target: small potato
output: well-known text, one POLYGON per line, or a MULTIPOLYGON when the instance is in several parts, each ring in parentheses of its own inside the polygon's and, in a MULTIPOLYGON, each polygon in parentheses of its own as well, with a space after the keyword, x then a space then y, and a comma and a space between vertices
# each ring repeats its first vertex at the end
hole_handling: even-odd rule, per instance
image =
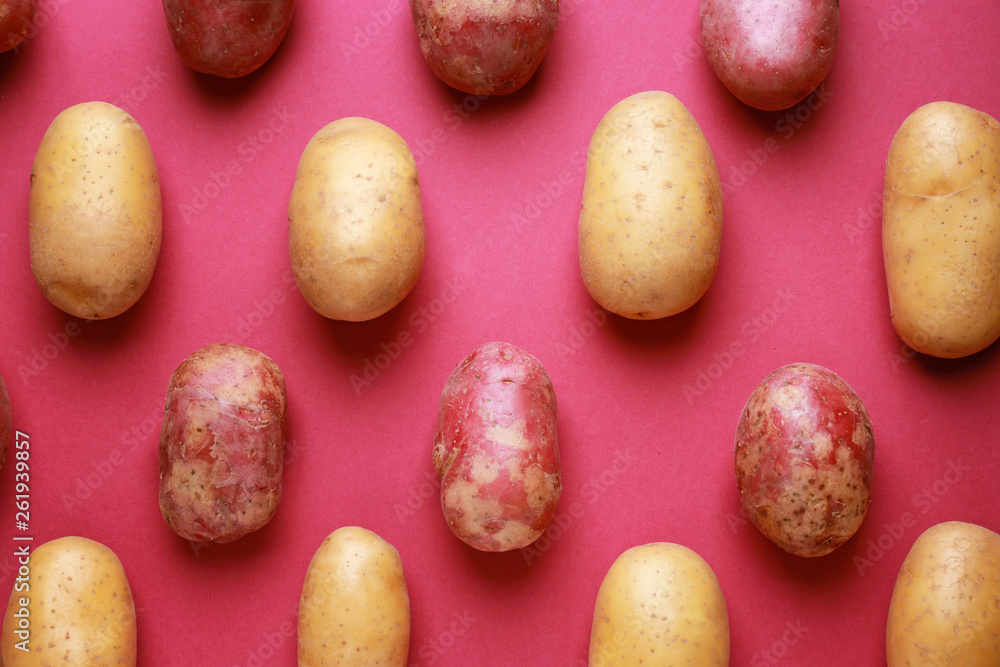
POLYGON ((410 609, 408 591, 399 554, 394 547, 372 532, 358 527, 343 527, 333 532, 325 539, 309 564, 301 594, 298 618, 298 667, 406 667, 410 640, 410 609))
POLYGON ((411 10, 423 56, 434 74, 446 84, 458 90, 478 95, 500 95, 514 92, 526 84, 537 70, 553 39, 557 24, 559 11, 558 0, 464 0, 457 2, 450 0, 410 0, 411 10))
POLYGON ((508 343, 492 342, 477 348, 458 365, 445 384, 441 399, 438 430, 433 449, 434 464, 441 479, 441 502, 444 516, 453 533, 465 543, 481 551, 507 551, 528 546, 543 533, 551 521, 562 491, 556 420, 556 398, 550 378, 539 361, 528 353, 508 343))
POLYGON ((882 241, 891 319, 900 338, 914 350, 937 357, 954 358, 975 354, 1000 338, 1000 124, 993 117, 969 107, 949 102, 936 102, 918 108, 902 124, 892 141, 886 165, 883 213, 882 241))
POLYGON ((32 31, 35 13, 37 5, 37 0, 0 0, 0 53, 15 48, 27 38, 32 31))
POLYGON ((728 667, 730 654, 729 624, 726 603, 714 572, 697 553, 680 545, 668 543, 654 543, 631 548, 622 554, 610 568, 599 589, 594 614, 589 655, 589 667, 668 667, 688 665, 728 667))
POLYGON ((583 280, 590 295, 605 309, 631 319, 657 319, 678 313, 695 304, 710 287, 719 261, 723 213, 721 187, 712 151, 694 118, 678 99, 666 92, 653 91, 636 94, 615 105, 598 124, 590 144, 579 227, 579 258, 583 280))
POLYGON ((63 537, 46 543, 33 550, 27 563, 20 561, 30 572, 26 581, 17 580, 10 596, 0 636, 0 663, 6 667, 104 666, 133 667, 137 664, 137 634, 134 601, 128 579, 120 561, 112 550, 100 543, 81 537, 63 537))
POLYGON ((104 319, 123 313, 139 299, 150 283, 160 249, 162 229, 161 196, 157 169, 147 137, 134 118, 117 107, 99 101, 72 106, 56 116, 40 143, 31 174, 29 213, 29 234, 31 265, 36 281, 49 302, 71 315, 89 319, 104 319))
POLYGON ((226 78, 244 76, 258 69, 272 56, 282 41, 290 25, 296 0, 163 0, 163 7, 171 38, 178 54, 193 70, 226 78))
POLYGON ((267 524, 276 512, 281 498, 287 399, 283 374, 269 357, 253 349, 234 344, 218 343, 201 348, 186 359, 173 374, 168 388, 159 449, 159 495, 161 512, 168 525, 180 536, 193 541, 230 542, 267 524))
POLYGON ((724 85, 743 103, 762 110, 786 109, 800 102, 822 82, 831 67, 839 32, 839 0, 768 0, 701 0, 701 23, 703 44, 711 66, 724 85))
POLYGON ((319 314, 335 320, 362 321, 380 316, 401 302, 417 282, 425 254, 425 234, 416 163, 405 141, 389 127, 365 118, 343 118, 327 125, 312 138, 301 156, 289 205, 290 253, 295 281, 306 300, 319 314))
POLYGON ((9 397, 3 378, 0 375, 0 468, 2 468, 6 458, 9 446, 12 427, 12 415, 9 397))
POLYGON ((938 667, 982 667, 1000 665, 1000 535, 978 525, 954 521, 938 524, 928 529, 917 539, 902 564, 891 598, 886 633, 887 667, 933 666, 938 667))
POLYGON ((835 373, 820 366, 799 363, 780 367, 761 382, 747 401, 738 424, 735 442, 736 479, 741 501, 755 526, 779 547, 793 554, 808 557, 822 556, 832 551, 854 535, 862 523, 869 505, 875 449, 872 423, 864 406, 855 391, 835 373))

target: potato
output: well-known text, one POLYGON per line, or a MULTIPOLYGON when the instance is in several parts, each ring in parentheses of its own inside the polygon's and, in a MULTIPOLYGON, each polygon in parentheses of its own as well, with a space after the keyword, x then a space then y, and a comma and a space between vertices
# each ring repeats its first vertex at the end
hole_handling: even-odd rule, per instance
POLYGON ((6 458, 9 446, 12 427, 12 415, 9 397, 2 375, 0 378, 0 467, 2 467, 6 458))
POLYGON ((296 0, 163 0, 163 7, 174 48, 189 67, 199 72, 229 78, 244 76, 258 69, 274 54, 289 28, 296 0))
POLYGON ((409 0, 421 51, 430 68, 439 79, 457 90, 478 95, 501 95, 515 92, 529 81, 539 66, 551 43, 556 29, 559 11, 558 0, 461 0, 409 0))
POLYGON ((438 430, 433 447, 433 461, 441 480, 441 505, 447 523, 456 537, 480 551, 507 551, 528 546, 544 532, 552 519, 562 491, 557 437, 556 398, 550 378, 537 358, 508 343, 493 342, 474 350, 456 367, 444 386, 440 406, 438 430))
POLYGON ((918 108, 903 122, 892 142, 887 159, 884 196, 882 238, 891 320, 900 338, 914 350, 937 357, 954 358, 975 354, 1000 338, 1000 124, 991 116, 961 104, 936 102, 918 108))
POLYGON ((89 319, 104 319, 123 313, 141 297, 151 280, 160 249, 162 229, 161 196, 157 168, 146 135, 133 117, 115 106, 100 101, 71 106, 56 117, 42 138, 32 169, 29 208, 29 237, 31 264, 36 282, 49 302, 71 315, 89 319))
POLYGON ((417 282, 425 254, 425 233, 416 163, 405 141, 388 127, 365 118, 343 118, 325 126, 312 138, 301 156, 289 205, 290 250, 293 273, 299 289, 311 307, 324 316, 335 320, 362 321, 380 316, 401 302, 417 282))
POLYGON ((711 66, 720 80, 743 103, 762 110, 786 109, 800 102, 823 81, 831 67, 839 33, 839 0, 772 0, 766 3, 755 0, 701 0, 701 24, 703 44, 711 66))
POLYGON ((935 525, 924 532, 916 541, 903 562, 891 597, 886 633, 887 667, 898 667, 923 665, 946 666, 1000 666, 1000 535, 975 524, 953 521, 935 525))
POLYGON ((27 38, 32 31, 35 13, 37 5, 37 0, 0 0, 0 53, 15 48, 27 38))
POLYGON ((309 564, 301 594, 298 621, 298 667, 364 667, 372 665, 387 667, 406 667, 410 640, 410 609, 408 591, 399 554, 394 547, 372 532, 358 527, 343 527, 330 534, 323 542, 309 564))
POLYGON ((134 667, 137 662, 137 633, 134 603, 128 579, 120 561, 112 550, 100 543, 81 537, 63 537, 43 544, 32 551, 29 558, 18 557, 20 568, 8 604, 0 637, 0 664, 10 667, 53 667, 57 665, 99 667, 134 667))
POLYGON ((168 388, 159 449, 159 497, 161 512, 168 525, 180 536, 193 541, 230 542, 267 524, 276 512, 281 498, 287 404, 285 383, 282 373, 269 357, 253 349, 234 344, 220 343, 207 346, 190 355, 174 372, 168 388))
POLYGON ((607 310, 631 319, 656 319, 679 313, 696 303, 709 288, 719 261, 723 212, 720 182, 713 154, 695 119, 675 97, 660 90, 636 94, 615 105, 598 124, 590 144, 579 227, 579 258, 584 284, 595 301, 607 310))
POLYGON ((726 603, 714 572, 698 554, 686 547, 670 543, 654 543, 628 549, 612 565, 601 584, 596 601, 589 653, 589 667, 675 666, 682 665, 716 665, 728 667, 730 650, 729 625, 726 603))
POLYGON ((735 459, 736 479, 741 502, 756 527, 779 547, 797 556, 816 557, 829 553, 849 539, 860 527, 869 506, 875 448, 872 422, 858 394, 834 372, 814 364, 798 363, 784 366, 774 371, 761 382, 747 401, 740 418, 735 439, 735 459))

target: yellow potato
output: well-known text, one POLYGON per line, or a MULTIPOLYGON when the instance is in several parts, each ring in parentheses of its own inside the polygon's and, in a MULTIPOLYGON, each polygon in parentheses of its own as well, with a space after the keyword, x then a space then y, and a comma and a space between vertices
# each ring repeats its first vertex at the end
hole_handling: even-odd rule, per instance
POLYGON ((302 294, 315 311, 333 320, 365 321, 380 316, 398 304, 408 294, 417 281, 425 256, 425 234, 416 163, 405 141, 389 127, 365 118, 343 118, 327 125, 312 138, 301 156, 289 205, 290 253, 294 277, 302 294))
POLYGON ((630 548, 618 558, 608 572, 598 592, 591 637, 589 663, 591 667, 613 667, 689 665, 705 666, 714 665, 728 666, 730 650, 728 615, 725 600, 713 571, 697 553, 680 545, 668 543, 654 543, 630 548))
POLYGON ((157 169, 147 137, 135 119, 115 106, 100 101, 71 106, 56 117, 42 138, 32 169, 29 208, 29 235, 31 264, 34 276, 45 297, 55 306, 72 315, 89 319, 104 319, 123 313, 141 297, 151 280, 160 249, 162 230, 161 197, 157 169))
POLYGON ((6 667, 54 667, 58 665, 97 667, 127 667, 136 665, 137 653, 135 610, 130 586, 121 563, 112 550, 97 542, 81 537, 64 537, 45 543, 32 551, 27 566, 22 559, 5 615, 0 643, 0 663, 6 667))
POLYGON ((903 123, 892 141, 886 166, 882 239, 891 318, 897 333, 907 345, 920 352, 942 358, 963 357, 982 350, 1000 337, 1000 124, 991 116, 966 106, 948 102, 935 102, 916 109, 903 123))
POLYGON ((982 667, 1000 665, 1000 535, 978 525, 960 522, 946 522, 931 527, 918 538, 903 562, 891 598, 886 635, 888 667, 947 666, 982 667))
POLYGON ((653 91, 636 94, 615 105, 599 123, 590 142, 579 228, 579 258, 584 284, 595 301, 607 310, 632 319, 656 319, 679 313, 696 303, 710 287, 719 261, 723 213, 721 187, 713 154, 697 122, 680 101, 666 92, 653 91))
POLYGON ((359 667, 372 665, 406 667, 410 634, 410 614, 409 599, 400 556, 394 547, 370 531, 357 527, 342 527, 328 536, 315 554, 308 568, 301 596, 298 621, 298 667, 359 667))

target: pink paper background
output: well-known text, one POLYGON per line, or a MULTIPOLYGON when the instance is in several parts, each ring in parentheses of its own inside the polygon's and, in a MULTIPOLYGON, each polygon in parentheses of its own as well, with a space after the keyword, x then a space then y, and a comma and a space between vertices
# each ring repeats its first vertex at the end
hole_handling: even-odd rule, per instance
MULTIPOLYGON (((284 45, 260 72, 235 82, 194 74, 175 54, 158 1, 41 0, 38 34, 17 54, 0 54, 0 342, 0 368, 11 395, 15 426, 32 438, 32 534, 37 542, 77 533, 110 545, 124 563, 137 601, 141 665, 294 665, 297 603, 306 566, 323 537, 341 525, 364 525, 399 548, 412 598, 411 665, 584 665, 596 592, 613 559, 632 545, 673 541, 695 549, 715 569, 728 603, 734 665, 883 665, 886 610, 899 564, 919 532, 942 520, 965 520, 999 531, 1000 345, 957 362, 914 357, 891 328, 881 259, 880 228, 884 159, 896 128, 915 107, 934 100, 958 101, 1000 117, 1000 13, 994 0, 843 3, 840 42, 823 101, 784 112, 760 113, 742 105, 717 81, 700 48, 697 2, 564 0, 556 40, 532 84, 515 96, 481 102, 439 84, 422 61, 405 1, 300 2, 284 45), (712 288, 694 309, 665 321, 633 322, 610 316, 604 324, 579 277, 576 234, 586 145, 601 115, 622 98, 650 88, 671 91, 691 110, 711 145, 726 189, 722 259, 712 288), (36 148, 48 124, 65 107, 91 99, 117 103, 136 117, 148 135, 159 166, 164 202, 164 241, 152 285, 136 307, 111 321, 87 323, 66 316, 43 299, 30 274, 27 235, 28 178, 36 148), (326 123, 348 114, 371 117, 399 131, 418 157, 428 237, 427 261, 415 291, 397 309, 371 323, 334 323, 312 312, 290 281, 286 211, 297 160, 310 137, 326 123), (557 389, 564 488, 559 521, 534 552, 477 554, 453 537, 442 519, 430 455, 441 387, 454 365, 474 347, 497 338, 523 347, 543 361, 557 389), (173 370, 193 350, 221 339, 246 344, 269 354, 283 369, 289 392, 289 455, 282 506, 269 527, 234 544, 195 550, 166 527, 157 505, 157 443, 166 385, 173 370), (733 436, 741 408, 755 385, 775 367, 794 361, 810 361, 837 370, 864 399, 876 427, 877 453, 872 508, 858 536, 829 557, 809 561, 786 555, 741 520, 732 464, 733 436), (234 160, 239 173, 219 177, 234 160), (404 331, 413 343, 393 347, 404 331)), ((0 569, 0 590, 13 584, 14 471, 10 459, 0 475, 0 569)))

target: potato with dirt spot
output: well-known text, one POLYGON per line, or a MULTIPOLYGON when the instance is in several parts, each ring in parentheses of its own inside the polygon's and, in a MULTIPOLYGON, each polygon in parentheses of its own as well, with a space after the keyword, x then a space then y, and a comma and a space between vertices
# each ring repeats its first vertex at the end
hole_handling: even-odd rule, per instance
POLYGON ((365 667, 373 665, 388 667, 406 667, 410 640, 410 613, 409 598, 400 555, 393 546, 374 533, 359 527, 343 527, 328 535, 309 564, 301 594, 298 617, 298 667, 365 667))
POLYGON ((580 269, 585 287, 597 303, 615 314, 634 319, 658 319, 687 310, 707 292, 719 263, 723 213, 721 187, 713 154, 695 119, 677 98, 660 90, 636 94, 615 105, 598 124, 590 143, 578 233, 580 269))
POLYGON ((1000 665, 1000 535, 986 528, 970 523, 951 521, 932 526, 917 539, 901 565, 890 602, 886 633, 887 666, 892 667, 927 665, 946 667, 1000 665))
POLYGON ((527 547, 543 533, 552 519, 562 491, 557 437, 556 398, 550 378, 537 358, 508 343, 493 342, 476 349, 459 364, 446 382, 441 398, 438 431, 433 448, 433 461, 441 480, 441 504, 445 518, 454 535, 480 551, 497 552, 527 547))
POLYGON ((813 364, 799 363, 780 367, 761 382, 746 403, 740 418, 735 439, 735 468, 740 500, 755 526, 774 543, 790 553, 807 557, 822 556, 832 551, 849 539, 860 527, 869 506, 874 461, 875 445, 872 422, 857 393, 833 371, 813 364))
POLYGON ((30 570, 25 587, 13 587, 0 634, 0 664, 9 667, 53 667, 57 665, 134 667, 137 663, 137 627, 132 593, 124 568, 115 553, 103 544, 81 537, 70 536, 52 540, 32 550, 28 566, 30 570), (24 651, 17 646, 24 641, 28 650, 24 651), (27 621, 21 615, 27 609, 27 621))
POLYGON ((160 508, 165 521, 180 536, 193 541, 228 543, 267 524, 276 512, 281 498, 286 426, 287 399, 284 377, 274 362, 261 352, 240 345, 220 343, 207 346, 190 355, 174 372, 168 388, 159 449, 160 480, 159 485, 160 508))
POLYGON ((31 33, 38 0, 0 0, 0 53, 18 47, 31 33))

